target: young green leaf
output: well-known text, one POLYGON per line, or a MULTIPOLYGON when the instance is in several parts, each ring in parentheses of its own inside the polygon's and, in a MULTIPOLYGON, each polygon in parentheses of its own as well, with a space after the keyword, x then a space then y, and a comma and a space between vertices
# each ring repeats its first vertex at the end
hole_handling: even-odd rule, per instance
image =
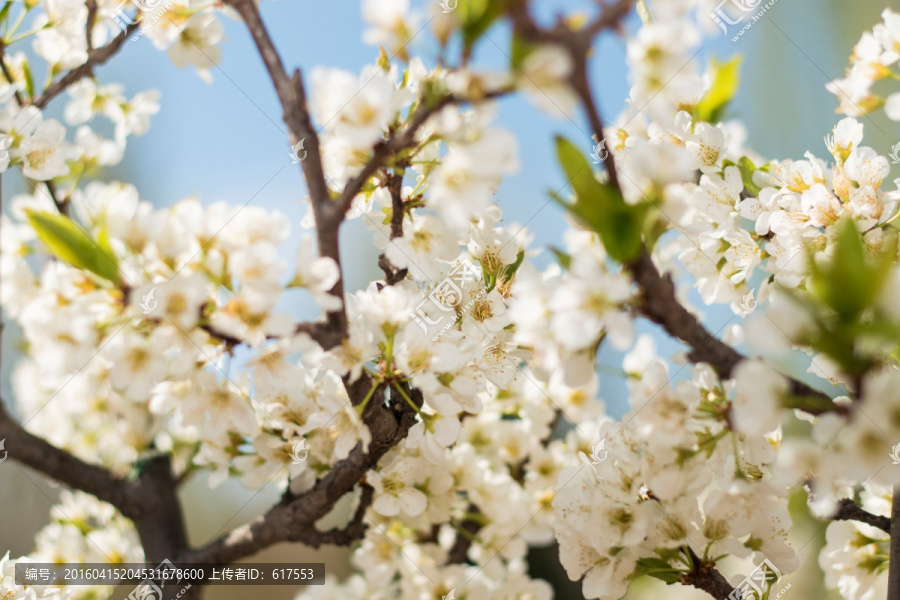
POLYGON ((466 58, 470 57, 475 44, 505 10, 506 0, 459 0, 458 9, 463 41, 464 51, 466 58))
POLYGON ((744 156, 739 159, 738 163, 744 187, 752 197, 758 197, 761 190, 760 187, 753 183, 752 178, 754 172, 758 170, 752 161, 748 157, 744 156))
POLYGON ((816 296, 839 315, 842 321, 847 324, 854 323, 862 312, 871 305, 883 286, 891 265, 889 258, 880 257, 873 260, 867 256, 863 240, 852 219, 844 219, 838 226, 838 231, 833 254, 824 265, 817 264, 810 256, 810 288, 816 296))
POLYGON ((25 78, 25 90, 29 97, 34 97, 34 82, 32 74, 29 66, 28 61, 23 61, 22 65, 24 80, 25 78))
POLYGON ((742 58, 736 57, 722 64, 713 58, 710 67, 712 82, 710 88, 695 107, 694 112, 695 120, 713 123, 720 121, 725 108, 735 95, 739 84, 739 68, 742 58))
POLYGON ((4 5, 0 11, 0 23, 5 23, 8 17, 10 9, 13 4, 13 0, 9 0, 4 3, 4 5))
POLYGON ((647 205, 630 206, 626 203, 617 189, 611 183, 602 183, 596 179, 590 164, 582 153, 570 141, 558 136, 556 142, 558 160, 568 181, 575 193, 575 202, 570 204, 553 192, 550 196, 580 221, 585 227, 599 233, 610 257, 620 262, 629 262, 638 256, 643 246, 641 236, 644 218, 647 211, 647 205))
POLYGON ((33 210, 26 210, 27 217, 38 237, 50 253, 77 268, 89 271, 117 285, 121 282, 117 261, 107 243, 95 241, 91 236, 65 215, 33 210))
POLYGON ((642 558, 637 561, 637 574, 641 574, 656 578, 670 584, 675 583, 681 580, 684 574, 673 568, 667 561, 657 558, 642 558))
POLYGON ((520 35, 514 34, 511 41, 510 62, 510 67, 513 69, 519 69, 526 57, 534 50, 536 46, 528 41, 520 35))
POLYGON ((550 246, 549 249, 555 256, 557 260, 560 265, 564 270, 568 270, 570 267, 572 259, 572 256, 556 247, 550 246))

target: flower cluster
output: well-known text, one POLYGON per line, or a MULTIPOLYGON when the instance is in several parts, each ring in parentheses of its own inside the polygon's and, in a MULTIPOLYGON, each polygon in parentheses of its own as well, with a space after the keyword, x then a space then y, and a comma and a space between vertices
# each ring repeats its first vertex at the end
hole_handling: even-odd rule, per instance
POLYGON ((14 569, 16 564, 67 564, 94 563, 115 565, 142 563, 144 559, 137 533, 132 523, 118 513, 114 507, 86 494, 64 491, 50 513, 51 523, 44 527, 35 537, 36 548, 30 555, 10 560, 8 553, 0 563, 0 589, 8 598, 44 598, 56 600, 88 600, 109 595, 109 588, 102 586, 79 585, 75 586, 41 586, 15 585, 14 580, 14 569))
MULTIPOLYGON (((10 200, 0 221, 0 304, 23 338, 12 385, 24 427, 62 449, 124 477, 149 456, 168 454, 178 481, 202 472, 213 487, 233 477, 252 490, 276 485, 288 503, 340 479, 347 464, 359 471, 317 526, 345 521, 347 504, 359 503, 351 578, 305 589, 299 599, 368 598, 552 599, 550 585, 528 573, 528 549, 558 542, 561 564, 589 598, 617 599, 640 576, 695 585, 725 559, 767 560, 785 575, 800 565, 790 534, 789 493, 805 486, 814 512, 825 519, 850 497, 874 515, 885 515, 898 471, 885 468, 890 444, 900 440, 900 378, 894 358, 900 343, 896 219, 900 180, 890 183, 888 160, 863 143, 863 125, 854 118, 881 104, 869 89, 897 63, 900 17, 893 12, 857 45, 848 79, 831 84, 847 114, 825 141, 830 158, 768 160, 746 148, 741 123, 720 119, 735 86, 737 63, 714 63, 703 73, 694 64, 708 1, 683 0, 639 6, 643 24, 625 39, 631 86, 628 109, 594 139, 595 164, 608 149, 606 173, 597 173, 573 143, 560 139, 556 148, 575 201, 555 197, 572 215, 556 263, 547 268, 526 227, 505 221, 496 197, 503 178, 519 169, 516 136, 497 124, 501 96, 519 92, 548 113, 573 118, 590 98, 578 44, 553 34, 581 23, 573 17, 542 33, 511 6, 516 64, 507 74, 471 68, 474 7, 432 9, 429 25, 440 48, 436 66, 411 54, 424 18, 405 1, 363 0, 367 41, 383 47, 378 61, 357 73, 331 67, 312 68, 299 120, 314 124, 321 167, 301 229, 316 229, 291 240, 292 225, 280 212, 188 198, 159 209, 130 184, 102 179, 102 168, 121 162, 129 136, 147 133, 160 96, 149 90, 127 97, 123 86, 87 76, 35 92, 29 54, 8 47, 14 35, 29 39, 54 78, 131 35, 146 36, 179 67, 194 65, 204 79, 219 61, 225 9, 216 1, 175 0, 124 15, 114 0, 26 2, 4 30, 0 100, 0 172, 17 166, 34 187, 10 200), (721 342, 703 328, 683 302, 666 277, 681 273, 696 287, 703 302, 728 304, 740 313, 757 291, 762 309, 747 324, 746 340, 764 354, 798 350, 810 356, 813 372, 845 394, 834 400, 776 371, 762 357, 746 358, 724 344, 743 341, 743 327, 733 327, 721 342), (346 290, 335 240, 343 219, 359 219, 369 233, 385 278, 346 290), (622 352, 631 411, 613 421, 599 398, 598 351, 606 341, 622 352), (636 316, 646 316, 694 347, 676 360, 692 364, 681 379, 634 328, 636 316), (322 317, 300 324, 284 307, 305 301, 322 317), (672 299, 662 315, 647 283, 649 271, 672 299), (69 94, 59 122, 41 112, 65 88, 69 94), (457 35, 463 44, 460 63, 449 60, 457 35), (109 140, 98 133, 97 114, 113 132, 109 140), (380 417, 389 419, 394 439, 377 427, 380 417)), ((144 559, 135 527, 108 504, 67 492, 25 561, 120 563, 144 559)), ((828 583, 849 600, 873 599, 889 562, 886 536, 870 526, 835 522, 819 559, 828 583)), ((25 589, 12 584, 9 557, 0 562, 0 596, 12 598, 103 597, 104 589, 25 589)), ((900 95, 884 101, 889 117, 900 117, 900 95)), ((481 31, 506 8, 481 14, 481 31)))
POLYGON ((631 362, 644 365, 633 380, 630 401, 632 410, 618 423, 605 419, 582 423, 570 437, 569 444, 581 450, 581 463, 563 470, 554 502, 556 536, 560 543, 561 561, 572 579, 584 578, 585 597, 614 599, 623 596, 632 577, 648 572, 665 581, 668 575, 676 580, 691 569, 699 548, 704 558, 725 555, 745 557, 755 553, 773 562, 783 574, 795 570, 799 560, 786 538, 791 524, 787 509, 787 487, 778 483, 769 467, 776 457, 772 444, 779 422, 777 409, 765 424, 739 419, 748 408, 783 392, 785 380, 758 362, 740 366, 733 381, 720 381, 708 367, 696 367, 693 378, 671 387, 665 363, 656 358, 633 356, 631 362), (603 453, 591 452, 591 444, 602 439, 603 453), (728 420, 729 411, 734 412, 736 425, 728 420))
POLYGON ((854 48, 850 65, 844 78, 834 80, 827 85, 827 90, 838 96, 840 103, 840 110, 847 115, 860 116, 883 107, 888 118, 894 121, 900 121, 900 92, 894 92, 884 98, 873 92, 872 87, 878 81, 886 79, 896 79, 900 74, 892 68, 900 62, 900 13, 890 9, 885 9, 882 14, 883 22, 878 24, 872 31, 864 33, 854 48))

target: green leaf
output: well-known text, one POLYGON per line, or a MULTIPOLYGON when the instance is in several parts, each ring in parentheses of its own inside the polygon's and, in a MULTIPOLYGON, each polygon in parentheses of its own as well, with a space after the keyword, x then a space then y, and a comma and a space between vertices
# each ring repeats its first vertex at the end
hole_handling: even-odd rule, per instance
POLYGON ((593 195, 602 193, 602 185, 595 177, 590 163, 576 146, 560 135, 555 138, 556 144, 557 158, 563 170, 568 182, 572 187, 578 197, 588 198, 593 195))
POLYGON ((782 406, 791 409, 797 409, 816 414, 837 410, 837 406, 831 399, 818 396, 809 396, 789 395, 782 400, 782 406))
POLYGON ((745 190, 753 197, 758 197, 761 190, 760 187, 753 183, 752 178, 754 172, 758 170, 752 161, 747 157, 745 156, 740 158, 737 165, 740 171, 745 190))
POLYGON ((0 23, 4 23, 7 19, 11 8, 13 4, 13 0, 9 0, 4 3, 3 7, 0 11, 0 23))
POLYGON ((34 83, 32 74, 29 66, 27 61, 23 61, 22 66, 26 87, 26 91, 29 97, 34 97, 34 83))
POLYGON ((26 210, 27 217, 38 237, 50 253, 77 268, 89 271, 117 285, 121 283, 117 262, 102 233, 100 242, 94 240, 91 236, 65 215, 33 210, 26 210))
POLYGON ((710 67, 712 82, 710 88, 695 107, 694 112, 695 120, 713 123, 720 121, 725 108, 735 95, 739 84, 739 67, 742 60, 739 56, 721 64, 716 58, 712 60, 710 67))
POLYGON ((810 260, 810 288, 816 296, 839 315, 842 321, 847 324, 854 324, 862 312, 871 305, 882 288, 891 266, 890 254, 886 254, 873 261, 867 255, 863 240, 852 219, 844 219, 837 224, 838 230, 833 254, 825 265, 817 264, 811 255, 810 260))
POLYGON ((571 266, 572 256, 558 248, 551 246, 550 245, 549 249, 556 257, 558 262, 563 269, 564 270, 569 270, 570 266, 571 266))
POLYGON ((457 9, 461 25, 464 53, 466 60, 470 57, 475 44, 501 15, 505 8, 507 0, 460 0, 457 9))
POLYGON ((524 260, 525 254, 525 250, 520 250, 517 255, 516 261, 513 263, 505 267, 503 271, 503 278, 506 282, 512 279, 524 260))
POLYGON ((669 584, 676 583, 681 580, 684 574, 673 568, 667 561, 657 558, 642 558, 637 560, 638 573, 659 579, 669 584))
POLYGON ((596 179, 590 164, 582 153, 570 141, 558 136, 556 142, 558 160, 575 194, 575 203, 569 203, 556 194, 551 192, 551 198, 572 214, 582 225, 599 234, 610 257, 619 262, 627 263, 637 258, 643 248, 641 235, 644 221, 648 208, 647 204, 627 205, 616 187, 609 183, 602 183, 596 179))
POLYGON ((530 43, 521 36, 517 34, 513 34, 511 43, 510 62, 510 68, 514 70, 522 65, 522 64, 525 59, 536 47, 535 45, 530 43))
POLYGON ((643 568, 662 569, 672 569, 671 565, 666 561, 660 558, 652 557, 647 557, 645 558, 641 558, 636 561, 637 565, 643 568))

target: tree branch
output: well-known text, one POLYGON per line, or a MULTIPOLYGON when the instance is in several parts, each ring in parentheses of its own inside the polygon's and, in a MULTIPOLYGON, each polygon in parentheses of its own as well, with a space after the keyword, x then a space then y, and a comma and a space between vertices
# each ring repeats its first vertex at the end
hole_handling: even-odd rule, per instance
POLYGON ((70 487, 86 492, 114 506, 125 516, 133 519, 140 516, 137 499, 135 485, 101 467, 87 463, 71 454, 52 445, 22 428, 7 411, 0 399, 0 439, 5 439, 9 457, 70 487))
POLYGON ((147 560, 156 563, 176 555, 188 546, 184 521, 179 501, 177 497, 177 483, 171 468, 171 457, 167 454, 159 454, 149 459, 146 463, 137 465, 140 469, 136 491, 142 498, 139 503, 140 508, 135 523, 147 560))
POLYGON ((325 544, 347 546, 364 537, 367 526, 364 522, 366 512, 372 502, 374 490, 370 485, 364 483, 361 487, 362 489, 360 500, 352 520, 344 529, 333 529, 323 532, 314 529, 304 533, 300 540, 306 545, 316 549, 325 544))
MULTIPOLYGON (((380 405, 380 409, 386 411, 394 418, 394 430, 387 433, 380 428, 372 427, 372 439, 368 452, 364 451, 361 442, 352 450, 347 458, 337 463, 329 474, 317 481, 313 488, 297 497, 287 499, 250 524, 240 527, 197 550, 188 550, 178 557, 178 563, 207 563, 226 564, 255 553, 273 544, 285 541, 316 541, 320 538, 315 532, 314 523, 327 514, 338 500, 353 489, 369 470, 376 467, 381 458, 397 443, 404 438, 416 421, 416 412, 404 402, 398 402, 390 408, 380 405)), ((418 389, 411 389, 409 395, 420 407, 424 399, 418 389)))
MULTIPOLYGON (((692 362, 702 362, 710 364, 722 378, 729 378, 737 364, 746 358, 710 333, 677 299, 674 285, 670 277, 661 275, 649 254, 644 251, 638 258, 625 266, 641 289, 643 302, 639 311, 646 317, 664 328, 668 334, 679 339, 691 348, 689 357, 692 362)), ((588 76, 587 59, 593 37, 604 28, 614 26, 630 9, 630 2, 621 1, 608 7, 588 28, 573 32, 563 23, 558 23, 553 30, 542 29, 535 23, 526 9, 527 2, 523 1, 513 7, 510 14, 516 31, 528 40, 557 44, 567 49, 573 61, 573 70, 570 77, 570 85, 579 97, 594 135, 599 141, 605 137, 603 120, 597 107, 588 76)), ((810 400, 795 407, 813 414, 840 410, 829 396, 793 378, 789 378, 790 392, 794 396, 810 400)), ((621 193, 614 155, 610 153, 605 163, 610 183, 621 193)))
POLYGON ((893 487, 891 519, 890 522, 890 546, 888 580, 887 600, 900 600, 900 484, 893 487))
MULTIPOLYGON (((14 79, 5 61, 5 48, 0 42, 0 68, 4 77, 9 84, 15 84, 14 79)), ((14 89, 14 97, 18 105, 22 107, 24 100, 21 93, 18 89, 14 89)))
MULTIPOLYGON (((448 553, 447 564, 464 564, 469 562, 467 554, 475 536, 482 526, 478 521, 470 518, 465 518, 460 524, 454 544, 448 553)), ((474 504, 470 503, 466 509, 468 513, 475 514, 480 513, 480 509, 474 504)))
MULTIPOLYGON (((737 364, 747 358, 711 334, 677 299, 674 284, 670 277, 661 275, 649 254, 645 252, 634 261, 626 266, 641 290, 643 302, 638 309, 644 316, 661 326, 671 335, 679 339, 691 348, 689 355, 691 362, 702 362, 710 364, 722 378, 729 378, 737 364)), ((788 378, 790 394, 812 401, 795 406, 813 414, 820 414, 831 411, 841 412, 841 408, 837 406, 829 396, 793 378, 788 378)))
POLYGON ((86 0, 87 16, 85 30, 86 44, 89 52, 93 50, 93 29, 95 24, 97 11, 97 4, 96 0, 86 0))
MULTIPOLYGON (((392 203, 390 239, 393 240, 403 236, 403 221, 405 210, 402 194, 403 176, 401 170, 401 174, 388 174, 387 179, 387 188, 391 196, 392 203)), ((404 279, 408 273, 408 269, 399 269, 392 265, 386 254, 382 253, 379 257, 378 265, 385 274, 385 280, 388 285, 393 285, 404 279)))
POLYGON ((862 508, 852 500, 846 498, 839 501, 837 509, 830 519, 835 521, 848 520, 852 520, 861 522, 877 528, 889 534, 891 533, 891 519, 887 517, 872 514, 862 508))
POLYGON ((699 556, 691 549, 689 549, 690 555, 694 565, 694 570, 682 578, 681 583, 695 587, 706 592, 718 600, 728 600, 729 596, 734 588, 721 573, 715 567, 715 563, 703 562, 699 556))
POLYGON ((445 107, 454 104, 500 98, 512 92, 511 88, 501 88, 496 90, 489 91, 478 98, 466 98, 448 94, 443 96, 429 105, 421 105, 409 120, 407 126, 401 131, 395 133, 387 139, 375 145, 372 156, 360 172, 347 183, 337 200, 338 211, 342 218, 351 207, 353 200, 360 192, 367 181, 381 168, 386 164, 388 159, 397 152, 407 149, 415 145, 417 133, 427 120, 445 107))
POLYGON ((85 492, 115 507, 120 513, 134 522, 148 560, 157 562, 175 555, 187 545, 181 510, 175 494, 176 489, 168 455, 158 455, 138 464, 139 475, 133 479, 118 476, 99 466, 90 464, 30 433, 13 420, 0 399, 0 439, 5 439, 9 457, 74 489, 85 492))
POLYGON ((93 74, 94 68, 106 63, 121 47, 129 36, 138 27, 139 21, 130 24, 113 39, 100 49, 89 51, 87 61, 81 65, 69 71, 59 79, 49 85, 38 98, 33 100, 30 104, 40 109, 45 108, 48 103, 74 83, 93 74))
POLYGON ((318 250, 321 256, 333 258, 339 268, 339 279, 329 293, 341 300, 342 307, 327 314, 328 322, 338 335, 337 340, 344 339, 347 331, 347 318, 343 304, 344 300, 343 273, 341 266, 338 233, 343 216, 335 210, 327 186, 321 159, 319 138, 312 124, 308 110, 305 91, 300 71, 295 70, 293 77, 289 77, 265 25, 254 0, 226 0, 241 16, 251 35, 267 70, 283 109, 283 119, 288 126, 291 143, 305 142, 306 156, 301 165, 310 195, 310 199, 317 231, 318 250))

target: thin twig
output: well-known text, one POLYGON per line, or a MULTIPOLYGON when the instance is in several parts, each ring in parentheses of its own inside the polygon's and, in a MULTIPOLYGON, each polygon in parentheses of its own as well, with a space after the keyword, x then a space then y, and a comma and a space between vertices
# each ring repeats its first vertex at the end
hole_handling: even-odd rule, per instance
POLYGON ((891 533, 891 519, 887 517, 872 514, 862 508, 851 499, 841 499, 834 514, 829 518, 832 520, 850 520, 862 522, 879 529, 889 534, 891 533))
POLYGON ((59 79, 49 85, 38 98, 34 99, 30 104, 41 109, 45 108, 48 103, 74 83, 92 74, 96 67, 104 64, 117 53, 128 37, 140 24, 136 22, 130 24, 113 39, 101 48, 88 52, 88 59, 81 65, 70 70, 59 79))
MULTIPOLYGON (((15 83, 13 76, 6 63, 5 58, 5 47, 0 43, 0 69, 9 84, 14 85, 15 83)), ((19 90, 14 88, 14 97, 18 105, 21 106, 24 104, 24 100, 19 90)))
POLYGON ((93 49, 93 29, 95 24, 97 11, 97 5, 96 0, 86 0, 87 15, 85 31, 86 43, 88 51, 90 53, 93 49))

